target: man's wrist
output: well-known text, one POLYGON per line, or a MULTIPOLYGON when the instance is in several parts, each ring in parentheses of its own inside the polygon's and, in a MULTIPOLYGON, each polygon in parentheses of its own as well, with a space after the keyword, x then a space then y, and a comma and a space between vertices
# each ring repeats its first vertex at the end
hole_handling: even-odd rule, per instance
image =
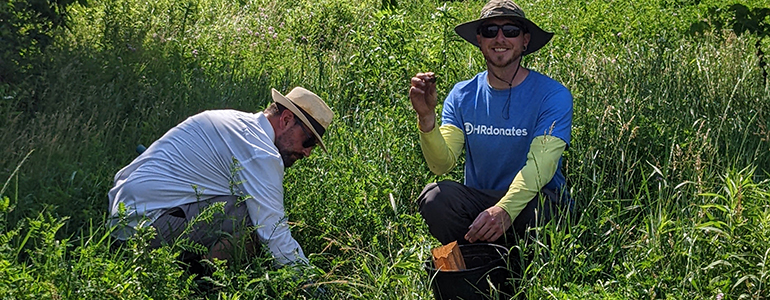
POLYGON ((516 217, 512 216, 509 210, 510 208, 508 207, 504 204, 498 202, 495 206, 500 208, 502 212, 500 213, 502 214, 510 220, 512 225, 515 218, 516 217))
POLYGON ((431 131, 434 129, 436 120, 436 115, 437 114, 433 113, 426 116, 424 116, 418 115, 418 126, 421 131, 426 133, 431 131))

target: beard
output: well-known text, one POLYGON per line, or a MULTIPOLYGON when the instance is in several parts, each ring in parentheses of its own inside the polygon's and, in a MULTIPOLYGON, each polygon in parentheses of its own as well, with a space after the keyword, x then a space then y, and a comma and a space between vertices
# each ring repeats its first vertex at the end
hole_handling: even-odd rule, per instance
POLYGON ((520 57, 518 54, 515 54, 509 58, 503 57, 494 57, 485 53, 484 52, 484 56, 487 63, 492 66, 499 68, 506 68, 510 66, 514 65, 515 61, 520 57))
POLYGON ((292 166, 296 161, 300 159, 304 156, 302 153, 294 151, 284 150, 279 149, 279 152, 283 161, 285 169, 286 168, 288 168, 292 166))
POLYGON ((516 59, 515 58, 507 59, 500 59, 496 60, 489 57, 485 57, 487 62, 488 63, 495 67, 500 68, 505 68, 510 66, 514 63, 516 59))
POLYGON ((522 51, 519 50, 521 49, 513 48, 513 53, 509 56, 502 56, 496 53, 491 49, 487 48, 487 50, 481 51, 485 59, 487 64, 497 68, 506 68, 513 65, 521 57, 522 51))
POLYGON ((305 156, 302 152, 294 151, 289 149, 289 145, 295 144, 294 140, 287 134, 277 137, 275 144, 278 149, 284 164, 284 168, 288 168, 292 166, 297 160, 301 159, 305 156))

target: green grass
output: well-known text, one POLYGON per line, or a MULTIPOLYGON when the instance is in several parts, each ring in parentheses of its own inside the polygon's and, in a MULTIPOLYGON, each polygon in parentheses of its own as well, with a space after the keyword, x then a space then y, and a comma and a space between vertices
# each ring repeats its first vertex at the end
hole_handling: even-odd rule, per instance
MULTIPOLYGON (((432 297, 422 263, 436 244, 418 214, 414 200, 426 183, 442 179, 463 180, 461 167, 442 177, 431 174, 423 161, 416 132, 416 118, 407 98, 409 77, 422 70, 439 74, 439 99, 444 97, 454 83, 485 69, 480 52, 454 34, 453 26, 476 17, 483 2, 391 1, 222 1, 218 0, 160 1, 115 0, 70 7, 70 30, 57 31, 56 40, 21 84, 0 84, 0 175, 4 183, 0 208, 0 299, 179 299, 196 298, 219 299, 312 298, 318 286, 334 299, 428 299, 432 297), (300 84, 324 97, 338 116, 326 136, 329 155, 318 151, 286 173, 286 205, 295 235, 317 269, 272 269, 267 255, 224 262, 206 262, 217 271, 206 283, 194 281, 174 259, 179 247, 145 250, 152 232, 143 232, 119 251, 110 251, 111 240, 102 225, 106 216, 107 196, 114 174, 135 157, 136 144, 148 145, 185 117, 206 109, 231 108, 258 112, 270 102, 270 87, 285 92, 300 84)), ((531 18, 557 35, 549 45, 525 59, 525 65, 559 80, 573 92, 575 107, 572 142, 564 165, 578 213, 570 226, 552 224, 539 230, 540 243, 521 246, 533 259, 517 288, 530 299, 712 299, 766 299, 770 293, 770 168, 770 88, 760 65, 767 60, 757 51, 770 52, 770 23, 762 10, 767 1, 535 1, 520 3, 531 18)))

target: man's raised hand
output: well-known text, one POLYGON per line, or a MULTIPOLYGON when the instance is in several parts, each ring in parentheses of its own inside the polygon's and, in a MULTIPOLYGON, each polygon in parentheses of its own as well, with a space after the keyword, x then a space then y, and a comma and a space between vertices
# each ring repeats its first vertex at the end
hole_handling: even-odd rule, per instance
POLYGON ((432 72, 428 72, 424 73, 419 73, 411 78, 411 86, 409 92, 409 97, 414 110, 417 112, 419 120, 419 126, 422 131, 427 132, 432 130, 435 125, 435 121, 436 117, 435 113, 435 109, 437 105, 436 86, 436 75, 432 72))

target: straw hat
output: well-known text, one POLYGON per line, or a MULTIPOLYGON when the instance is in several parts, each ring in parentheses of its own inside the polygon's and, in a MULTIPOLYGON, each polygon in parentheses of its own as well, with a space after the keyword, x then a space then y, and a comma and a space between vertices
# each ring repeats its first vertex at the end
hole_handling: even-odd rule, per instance
POLYGON ((553 33, 545 31, 538 26, 533 22, 525 18, 524 12, 517 4, 510 0, 491 0, 482 8, 480 18, 476 20, 461 24, 455 27, 456 33, 469 42, 478 47, 477 34, 477 28, 485 21, 493 18, 502 17, 510 18, 519 21, 524 28, 526 32, 530 33, 530 41, 522 55, 526 55, 535 52, 548 43, 552 37, 553 33))
POLYGON ((285 96, 273 88, 272 91, 272 97, 275 102, 284 106, 296 115, 312 132, 315 136, 321 148, 325 151, 327 151, 323 142, 322 137, 334 117, 333 113, 326 103, 318 96, 312 92, 302 87, 295 87, 285 96))

